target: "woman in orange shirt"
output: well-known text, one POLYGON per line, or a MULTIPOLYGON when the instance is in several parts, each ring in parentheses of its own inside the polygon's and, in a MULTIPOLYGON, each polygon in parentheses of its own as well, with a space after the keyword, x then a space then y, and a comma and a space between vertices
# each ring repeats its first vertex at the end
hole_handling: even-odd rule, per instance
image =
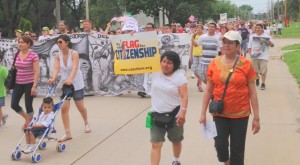
POLYGON ((224 163, 226 165, 237 165, 244 165, 244 155, 246 136, 248 121, 252 105, 254 118, 252 124, 252 130, 254 134, 258 133, 260 129, 258 101, 255 86, 256 74, 250 61, 237 53, 240 49, 240 44, 242 39, 239 33, 234 31, 229 31, 224 36, 222 50, 223 55, 215 58, 209 65, 207 73, 207 78, 208 80, 203 99, 202 110, 200 118, 200 123, 206 124, 206 110, 213 95, 214 100, 222 100, 222 95, 224 90, 227 77, 234 64, 235 60, 238 60, 236 65, 230 78, 223 103, 223 112, 219 114, 212 114, 216 125, 217 135, 215 138, 215 145, 219 161, 224 163), (229 144, 230 146, 230 154, 228 150, 229 144), (229 143, 229 136, 230 138, 230 144, 229 143))

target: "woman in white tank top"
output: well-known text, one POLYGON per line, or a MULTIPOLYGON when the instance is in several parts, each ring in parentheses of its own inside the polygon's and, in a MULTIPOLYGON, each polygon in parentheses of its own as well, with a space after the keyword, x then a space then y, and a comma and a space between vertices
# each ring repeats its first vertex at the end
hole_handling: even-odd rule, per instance
MULTIPOLYGON (((66 85, 73 85, 75 90, 73 97, 76 106, 82 117, 84 121, 85 127, 85 133, 91 132, 91 130, 87 118, 87 111, 84 105, 84 100, 83 102, 84 94, 84 82, 82 74, 80 70, 79 57, 78 53, 74 50, 70 49, 70 37, 67 35, 60 35, 57 39, 57 44, 60 49, 59 53, 55 56, 55 60, 54 69, 51 77, 48 81, 49 84, 52 84, 56 79, 58 74, 62 75, 61 76, 61 81, 66 85)), ((58 141, 64 141, 71 140, 72 138, 70 127, 69 111, 70 107, 70 100, 66 100, 61 109, 62 118, 66 134, 58 141)))

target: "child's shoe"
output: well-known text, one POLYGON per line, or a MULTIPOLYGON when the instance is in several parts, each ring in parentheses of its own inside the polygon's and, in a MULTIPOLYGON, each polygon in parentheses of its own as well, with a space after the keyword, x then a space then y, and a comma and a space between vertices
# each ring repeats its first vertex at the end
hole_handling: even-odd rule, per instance
POLYGON ((34 152, 34 151, 36 147, 35 145, 29 145, 29 147, 27 147, 27 149, 23 151, 26 155, 27 154, 34 152))

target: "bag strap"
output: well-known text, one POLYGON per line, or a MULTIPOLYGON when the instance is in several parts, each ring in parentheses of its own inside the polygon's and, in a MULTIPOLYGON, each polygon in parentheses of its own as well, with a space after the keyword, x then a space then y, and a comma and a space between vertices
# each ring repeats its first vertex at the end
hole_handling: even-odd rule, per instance
POLYGON ((12 67, 16 67, 15 66, 16 59, 18 55, 20 52, 20 51, 19 49, 15 55, 14 60, 12 66, 12 67))
POLYGON ((233 73, 236 66, 238 59, 239 61, 239 57, 238 55, 234 63, 233 67, 230 71, 228 75, 225 83, 225 87, 222 95, 222 103, 226 94, 227 87, 229 83, 230 78, 233 73))

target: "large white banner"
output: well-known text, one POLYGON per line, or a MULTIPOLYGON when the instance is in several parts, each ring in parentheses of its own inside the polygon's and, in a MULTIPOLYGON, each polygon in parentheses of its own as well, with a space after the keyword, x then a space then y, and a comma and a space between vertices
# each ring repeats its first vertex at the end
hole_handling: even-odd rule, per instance
MULTIPOLYGON (((149 74, 114 75, 114 56, 111 42, 108 35, 103 35, 95 32, 92 36, 85 33, 76 34, 69 35, 72 43, 72 49, 78 51, 80 60, 80 68, 84 77, 85 89, 85 94, 88 95, 116 96, 121 94, 126 91, 140 91, 148 93, 151 91, 151 80, 149 74)), ((54 58, 59 50, 58 46, 56 44, 56 37, 43 42, 35 42, 31 49, 38 54, 40 61, 40 75, 37 90, 38 95, 46 95, 48 91, 47 81, 52 73, 54 65, 54 58)), ((191 34, 166 34, 158 36, 159 47, 160 53, 170 50, 177 52, 180 55, 182 62, 181 68, 184 73, 188 68, 188 64, 191 48, 191 34)), ((4 58, 1 63, 4 67, 10 68, 12 64, 15 53, 18 51, 18 46, 16 40, 4 39, 0 39, 0 56, 4 58)), ((61 91, 60 89, 63 82, 60 82, 60 78, 58 78, 57 83, 56 95, 60 95, 61 91)))

